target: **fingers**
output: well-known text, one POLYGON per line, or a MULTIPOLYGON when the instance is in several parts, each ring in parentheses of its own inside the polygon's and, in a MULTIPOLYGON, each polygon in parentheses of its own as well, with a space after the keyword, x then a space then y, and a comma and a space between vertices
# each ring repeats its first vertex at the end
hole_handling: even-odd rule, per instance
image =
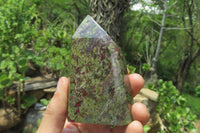
MULTIPOLYGON (((148 121, 149 117, 149 113, 145 105, 144 105, 140 103, 136 103, 132 106, 131 107, 131 111, 134 121, 129 124, 130 125, 124 126, 118 126, 113 128, 113 133, 142 133, 144 132, 142 123, 143 124, 144 124, 148 121)), ((133 74, 128 75, 128 77, 131 88, 132 95, 134 96, 140 91, 144 84, 144 80, 143 77, 138 74, 135 73, 133 74)), ((125 83, 127 82, 127 78, 125 76, 125 83)))
POLYGON ((110 130, 110 126, 104 125, 94 124, 78 123, 73 123, 67 122, 64 127, 64 129, 62 133, 110 133, 111 129, 110 130))
POLYGON ((133 97, 139 92, 144 85, 144 80, 142 76, 136 73, 132 74, 129 75, 129 80, 132 91, 133 97))
POLYGON ((69 79, 68 79, 64 77, 60 78, 58 83, 56 92, 55 92, 53 97, 46 109, 45 113, 39 128, 37 132, 38 133, 58 133, 62 132, 63 127, 66 119, 67 113, 67 101, 68 93, 69 83, 69 79))
POLYGON ((132 122, 126 127, 125 132, 126 133, 144 133, 143 125, 138 121, 134 121, 132 122))
POLYGON ((80 133, 78 128, 76 128, 78 127, 72 124, 67 124, 63 130, 62 133, 80 133))
POLYGON ((143 125, 138 121, 136 120, 132 122, 126 126, 119 126, 115 127, 112 129, 112 133, 143 133, 144 132, 143 125))
POLYGON ((133 119, 139 121, 144 125, 148 122, 150 114, 149 113, 147 108, 144 104, 140 103, 136 103, 134 104, 133 104, 131 112, 132 112, 133 119))
POLYGON ((132 105, 132 107, 131 111, 134 121, 129 124, 130 125, 124 126, 118 126, 113 128, 113 133, 141 133, 145 132, 143 130, 143 125, 144 125, 148 122, 149 118, 149 114, 148 110, 144 104, 140 103, 136 103, 132 105))

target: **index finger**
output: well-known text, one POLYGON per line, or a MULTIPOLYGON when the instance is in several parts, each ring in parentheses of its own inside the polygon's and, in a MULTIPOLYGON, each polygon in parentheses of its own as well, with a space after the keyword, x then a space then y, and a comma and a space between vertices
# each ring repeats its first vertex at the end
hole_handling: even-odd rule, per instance
POLYGON ((56 92, 55 92, 53 97, 46 109, 45 113, 39 128, 37 132, 38 133, 58 133, 62 132, 64 124, 66 119, 67 113, 67 101, 69 85, 69 79, 63 77, 61 78, 60 78, 58 83, 56 92))

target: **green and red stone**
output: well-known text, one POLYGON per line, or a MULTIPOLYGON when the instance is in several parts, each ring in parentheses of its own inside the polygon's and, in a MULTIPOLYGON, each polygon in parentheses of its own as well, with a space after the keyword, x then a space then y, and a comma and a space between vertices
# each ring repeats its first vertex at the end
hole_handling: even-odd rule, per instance
POLYGON ((71 50, 70 77, 70 86, 68 102, 68 120, 72 122, 86 123, 108 125, 117 126, 126 125, 132 121, 131 113, 129 107, 128 109, 128 104, 132 104, 133 100, 130 90, 129 83, 125 83, 124 81, 127 74, 127 70, 123 55, 120 50, 116 44, 104 30, 94 21, 92 17, 87 16, 80 25, 76 31, 73 36, 73 42, 71 50))

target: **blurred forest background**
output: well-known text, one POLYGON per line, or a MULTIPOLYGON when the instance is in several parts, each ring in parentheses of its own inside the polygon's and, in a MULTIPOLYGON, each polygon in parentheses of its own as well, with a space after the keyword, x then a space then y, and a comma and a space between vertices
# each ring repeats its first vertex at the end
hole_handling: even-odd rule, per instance
POLYGON ((13 108, 20 116, 24 114, 25 110, 38 101, 32 96, 27 96, 24 90, 24 84, 30 77, 34 77, 39 75, 52 74, 53 77, 58 78, 62 76, 68 76, 69 72, 70 49, 73 33, 84 18, 88 14, 94 17, 97 22, 105 29, 118 44, 124 53, 130 71, 140 73, 145 78, 147 87, 159 93, 157 113, 158 111, 166 129, 161 129, 159 133, 170 132, 174 133, 195 131, 194 122, 200 118, 200 12, 200 0, 131 0, 71 0, 0 0, 0 102, 0 107, 4 108, 8 106, 13 108), (17 92, 17 97, 8 94, 8 90, 14 86, 17 92))

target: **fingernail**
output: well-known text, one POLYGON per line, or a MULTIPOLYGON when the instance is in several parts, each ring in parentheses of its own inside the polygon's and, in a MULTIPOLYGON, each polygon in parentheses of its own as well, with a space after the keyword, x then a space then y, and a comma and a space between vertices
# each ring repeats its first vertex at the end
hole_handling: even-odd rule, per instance
POLYGON ((60 78, 57 84, 57 88, 56 91, 57 93, 60 89, 63 82, 63 80, 64 79, 60 78))

